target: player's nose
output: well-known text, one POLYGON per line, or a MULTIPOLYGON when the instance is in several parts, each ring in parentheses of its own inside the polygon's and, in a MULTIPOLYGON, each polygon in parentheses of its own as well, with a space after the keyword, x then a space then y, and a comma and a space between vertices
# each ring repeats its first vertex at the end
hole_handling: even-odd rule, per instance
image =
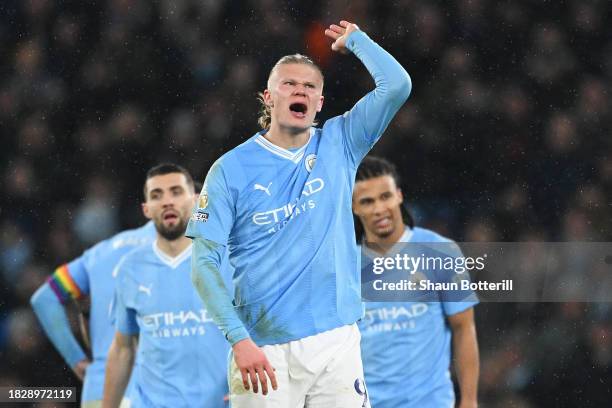
POLYGON ((378 200, 374 202, 374 208, 373 206, 374 212, 375 214, 379 214, 385 211, 385 207, 381 201, 378 200))
POLYGON ((306 89, 305 85, 301 84, 297 84, 294 89, 294 95, 300 95, 305 96, 306 94, 306 89))
POLYGON ((165 196, 161 203, 164 208, 171 207, 172 207, 175 205, 175 201, 173 197, 169 196, 166 197, 165 196))

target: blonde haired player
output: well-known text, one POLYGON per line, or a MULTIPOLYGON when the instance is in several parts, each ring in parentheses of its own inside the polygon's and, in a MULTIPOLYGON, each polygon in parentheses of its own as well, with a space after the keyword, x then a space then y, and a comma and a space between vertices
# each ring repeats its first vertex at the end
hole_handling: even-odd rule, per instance
POLYGON ((368 407, 369 401, 364 381, 359 347, 360 335, 355 323, 363 314, 360 292, 360 276, 351 209, 351 194, 357 166, 378 139, 410 93, 411 83, 408 75, 396 60, 351 22, 341 21, 324 31, 333 41, 332 50, 342 53, 353 53, 367 67, 377 86, 344 114, 328 120, 321 129, 313 127, 315 116, 323 107, 323 74, 309 58, 296 55, 281 58, 273 68, 262 96, 265 114, 261 122, 263 129, 242 144, 223 155, 209 170, 201 195, 201 204, 193 215, 186 234, 194 239, 193 281, 208 309, 232 346, 229 376, 232 407, 368 407), (228 249, 234 269, 235 292, 231 297, 220 279, 219 263, 228 249))

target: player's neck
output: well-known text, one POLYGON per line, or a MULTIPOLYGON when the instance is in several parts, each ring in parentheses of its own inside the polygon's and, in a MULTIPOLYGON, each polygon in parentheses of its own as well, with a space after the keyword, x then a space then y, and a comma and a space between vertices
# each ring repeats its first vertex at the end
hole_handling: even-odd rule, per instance
POLYGON ((365 238, 368 246, 375 251, 384 254, 390 249, 397 243, 399 242, 401 238, 405 231, 405 226, 403 222, 394 229, 393 233, 387 236, 383 237, 377 235, 370 232, 366 230, 365 238))
POLYGON ((184 236, 178 238, 178 239, 170 241, 158 234, 157 239, 157 245, 160 251, 169 257, 174 258, 182 253, 185 249, 191 245, 192 241, 191 239, 184 236))
POLYGON ((302 147, 308 142, 310 135, 310 128, 298 131, 282 127, 274 123, 270 127, 269 131, 265 133, 264 137, 272 143, 285 149, 293 149, 302 147))

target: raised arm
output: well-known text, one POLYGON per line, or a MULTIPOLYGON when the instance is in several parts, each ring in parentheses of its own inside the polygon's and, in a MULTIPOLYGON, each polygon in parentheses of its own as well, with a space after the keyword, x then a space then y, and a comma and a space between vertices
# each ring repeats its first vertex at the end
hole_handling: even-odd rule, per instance
POLYGON ((343 20, 337 25, 333 24, 325 31, 326 35, 334 40, 331 47, 335 51, 342 53, 352 52, 364 65, 374 79, 376 87, 359 101, 351 110, 344 115, 348 152, 356 166, 382 134, 393 117, 409 96, 412 86, 410 76, 394 57, 372 40, 354 24, 343 20))

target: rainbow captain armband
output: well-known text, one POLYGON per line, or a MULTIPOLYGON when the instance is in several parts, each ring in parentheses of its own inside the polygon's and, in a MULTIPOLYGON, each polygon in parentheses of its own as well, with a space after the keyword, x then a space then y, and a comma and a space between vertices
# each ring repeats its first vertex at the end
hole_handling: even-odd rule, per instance
POLYGON ((57 268, 53 274, 49 278, 47 282, 55 293, 58 298, 63 304, 72 299, 77 300, 82 297, 82 293, 78 286, 71 277, 68 270, 68 265, 64 264, 57 268))

